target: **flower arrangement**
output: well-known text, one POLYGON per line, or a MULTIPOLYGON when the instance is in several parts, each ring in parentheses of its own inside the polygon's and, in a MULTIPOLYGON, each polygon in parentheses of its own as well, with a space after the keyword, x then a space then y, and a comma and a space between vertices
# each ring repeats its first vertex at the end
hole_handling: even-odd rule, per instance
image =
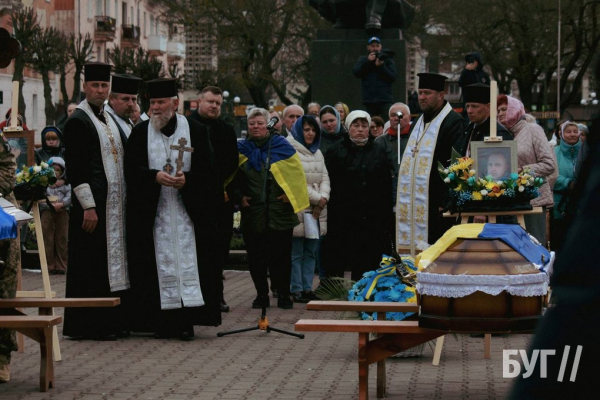
POLYGON ((440 163, 438 163, 438 170, 441 177, 451 190, 451 200, 453 205, 459 208, 467 203, 472 201, 476 202, 503 199, 511 200, 515 203, 528 202, 539 195, 539 188, 544 183, 544 179, 536 176, 531 172, 529 168, 524 168, 521 173, 511 173, 507 179, 501 180, 495 180, 489 175, 479 178, 475 176, 476 172, 471 168, 474 162, 473 158, 465 157, 461 157, 456 159, 447 169, 440 163))
POLYGON ((53 163, 51 159, 48 163, 42 162, 38 165, 34 165, 28 168, 24 164, 21 170, 17 170, 16 179, 16 186, 26 186, 35 187, 40 186, 45 188, 49 185, 54 184, 57 180, 54 169, 52 167, 53 163))
POLYGON ((54 184, 57 180, 54 169, 52 167, 52 161, 47 162, 41 162, 40 165, 34 165, 30 167, 23 165, 21 169, 17 170, 16 179, 16 183, 14 191, 16 198, 22 200, 36 200, 36 199, 45 197, 45 189, 50 185, 54 184))
MULTIPOLYGON (((366 272, 361 279, 352 286, 348 293, 348 300, 353 301, 399 302, 404 302, 415 303, 417 300, 415 288, 410 281, 400 277, 406 276, 407 272, 411 275, 416 273, 413 260, 409 257, 401 257, 401 263, 396 264, 396 259, 385 255, 381 263, 382 267, 375 271, 366 272)), ((414 313, 390 312, 386 312, 386 320, 401 321, 414 313)), ((360 315, 363 320, 373 320, 377 319, 377 313, 366 313, 364 312, 360 315)))

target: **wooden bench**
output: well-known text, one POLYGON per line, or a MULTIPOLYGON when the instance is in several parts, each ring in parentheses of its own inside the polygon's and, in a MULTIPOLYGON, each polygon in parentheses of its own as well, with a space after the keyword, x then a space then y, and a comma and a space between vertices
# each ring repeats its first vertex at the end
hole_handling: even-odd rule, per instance
POLYGON ((386 386, 385 359, 400 352, 427 342, 447 333, 442 331, 420 328, 417 321, 385 321, 385 312, 413 312, 418 313, 420 307, 415 303, 367 302, 337 301, 312 301, 307 304, 307 310, 330 311, 376 312, 378 321, 348 320, 299 320, 295 326, 296 331, 313 332, 346 332, 359 334, 358 346, 359 400, 368 400, 368 369, 370 364, 377 362, 377 398, 385 398, 386 386), (374 333, 378 335, 377 339, 369 340, 369 333, 374 333))
POLYGON ((62 321, 62 316, 48 316, 44 315, 36 316, 14 315, 0 315, 0 328, 6 328, 13 329, 25 335, 38 342, 40 346, 41 359, 40 374, 40 391, 45 392, 50 388, 54 386, 54 372, 52 354, 52 328, 62 321))
MULTIPOLYGON (((447 332, 418 327, 418 321, 381 321, 345 320, 298 320, 295 326, 295 331, 312 332, 339 332, 358 333, 358 362, 359 384, 359 400, 368 400, 368 379, 369 365, 376 362, 380 362, 395 354, 427 342, 445 334, 447 332), (377 333, 378 337, 369 341, 369 333, 377 333)), ((385 397, 386 385, 385 372, 381 375, 378 367, 377 382, 377 398, 385 397)))
POLYGON ((53 350, 53 328, 62 321, 62 317, 53 315, 53 309, 57 307, 113 307, 120 304, 120 298, 24 298, 0 299, 0 327, 13 329, 40 343, 41 357, 40 380, 40 391, 46 392, 50 387, 54 387, 53 350), (29 316, 22 312, 20 308, 38 308, 38 316, 29 316))
POLYGON ((0 299, 0 315, 23 315, 25 314, 17 309, 23 308, 39 308, 39 315, 52 315, 53 308, 62 307, 114 307, 120 304, 120 298, 115 297, 113 298, 24 298, 0 299))

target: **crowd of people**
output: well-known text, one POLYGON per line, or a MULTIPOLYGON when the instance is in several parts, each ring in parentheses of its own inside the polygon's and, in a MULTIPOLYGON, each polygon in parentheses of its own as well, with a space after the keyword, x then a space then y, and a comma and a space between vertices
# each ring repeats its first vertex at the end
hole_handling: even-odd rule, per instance
MULTIPOLYGON (((498 97, 498 121, 490 121, 490 88, 480 68, 482 59, 477 53, 469 55, 463 81, 476 80, 462 89, 467 119, 456 112, 444 97, 446 76, 432 73, 419 73, 418 106, 423 113, 414 119, 407 104, 392 101, 390 87, 396 74, 392 61, 377 58, 382 46, 377 37, 369 39, 369 55, 360 59, 354 73, 365 81, 367 111, 350 109, 343 101, 332 105, 309 104, 305 112, 299 105, 288 105, 281 114, 256 107, 248 115, 248 137, 237 141, 234 128, 219 118, 224 95, 218 87, 210 86, 201 92, 197 109, 188 118, 178 114, 177 84, 173 78, 146 82, 150 99, 149 119, 141 117, 137 100, 140 78, 122 74, 111 75, 111 65, 100 63, 85 64, 84 99, 79 105, 69 105, 69 115, 60 128, 48 127, 41 132, 42 147, 36 151, 36 162, 50 162, 59 180, 48 188, 53 206, 42 209, 43 232, 50 274, 67 274, 66 297, 121 297, 121 305, 113 308, 66 309, 63 335, 81 339, 114 340, 134 332, 150 332, 158 338, 193 339, 195 325, 216 326, 221 323, 221 312, 228 312, 222 276, 229 252, 234 210, 241 210, 242 231, 256 293, 252 308, 270 307, 270 290, 283 310, 316 299, 314 277, 317 272, 321 280, 342 276, 349 270, 353 281, 377 267, 383 254, 419 252, 436 242, 454 222, 442 216, 451 195, 437 172, 438 163, 448 167, 453 150, 464 156, 471 156, 471 144, 490 136, 490 124, 496 124, 496 133, 506 141, 516 140, 518 151, 518 171, 511 171, 506 155, 500 152, 490 153, 486 161, 487 174, 497 180, 526 168, 546 180, 532 206, 543 206, 544 214, 526 216, 527 230, 542 243, 560 249, 577 204, 572 194, 578 175, 576 166, 584 159, 582 128, 570 120, 557 126, 558 145, 554 147, 517 98, 503 94, 498 97), (369 93, 376 89, 371 81, 378 74, 384 77, 385 93, 369 93), (546 212, 552 210, 552 230, 547 229, 546 212)), ((0 366, 9 364, 4 354, 14 347, 0 347, 0 366)))

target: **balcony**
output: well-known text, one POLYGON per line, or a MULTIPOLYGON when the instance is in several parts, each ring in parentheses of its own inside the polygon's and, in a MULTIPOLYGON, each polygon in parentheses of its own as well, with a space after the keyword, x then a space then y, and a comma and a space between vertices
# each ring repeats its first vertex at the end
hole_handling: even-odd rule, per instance
POLYGON ((185 44, 181 42, 172 41, 168 41, 167 46, 167 55, 169 59, 174 60, 178 60, 185 59, 185 44))
POLYGON ((157 56, 158 57, 163 55, 167 50, 167 37, 160 35, 150 35, 148 38, 148 53, 153 56, 157 56))
POLYGON ((133 25, 122 25, 121 43, 121 47, 126 48, 136 48, 140 46, 140 27, 133 25))
POLYGON ((113 41, 115 37, 116 33, 116 19, 106 16, 95 16, 95 24, 94 41, 100 42, 113 41))

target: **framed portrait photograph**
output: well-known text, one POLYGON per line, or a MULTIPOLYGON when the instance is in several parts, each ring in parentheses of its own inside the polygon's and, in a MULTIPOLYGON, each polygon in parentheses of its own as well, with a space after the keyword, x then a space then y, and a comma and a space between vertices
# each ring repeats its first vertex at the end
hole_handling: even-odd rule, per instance
POLYGON ((471 153, 474 160, 474 168, 476 172, 475 176, 484 178, 489 175, 495 181, 504 180, 510 177, 510 173, 516 173, 518 168, 517 149, 517 142, 513 140, 499 142, 489 142, 479 141, 471 142, 471 153))
POLYGON ((11 151, 15 156, 15 160, 17 165, 17 169, 22 169, 24 164, 27 167, 33 166, 35 162, 34 153, 35 149, 34 134, 34 130, 24 130, 14 132, 6 131, 3 133, 11 147, 11 151))

